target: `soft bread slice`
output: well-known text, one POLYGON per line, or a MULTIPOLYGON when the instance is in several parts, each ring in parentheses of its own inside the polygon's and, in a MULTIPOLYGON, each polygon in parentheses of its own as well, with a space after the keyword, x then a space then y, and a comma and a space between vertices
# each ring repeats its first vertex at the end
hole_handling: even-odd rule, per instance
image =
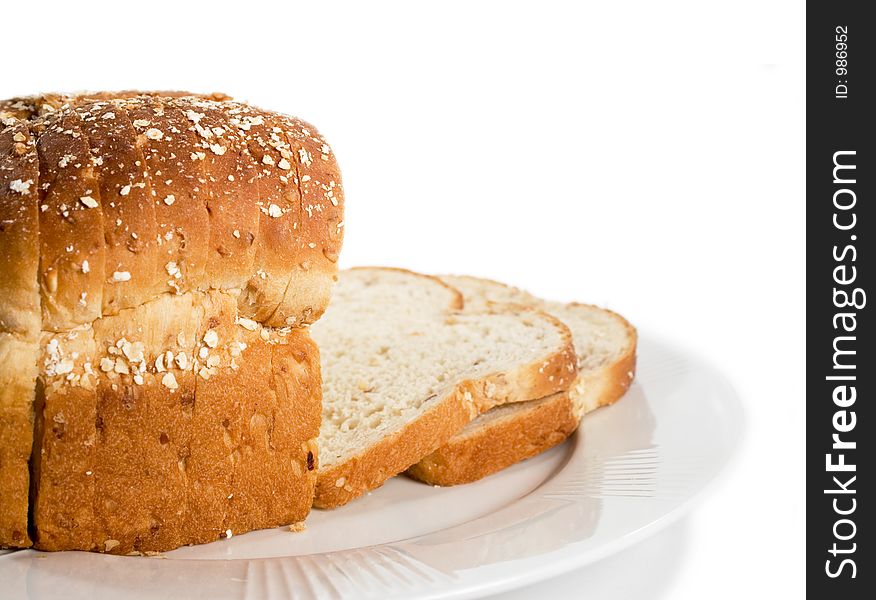
POLYGON ((543 311, 559 319, 568 326, 572 334, 577 357, 578 377, 568 392, 578 419, 588 412, 616 401, 625 393, 634 377, 636 361, 637 331, 623 316, 612 311, 592 305, 574 302, 569 304, 541 299, 523 290, 487 279, 469 276, 440 276, 442 280, 463 293, 466 310, 478 310, 504 304, 514 304, 543 311))
POLYGON ((626 392, 634 376, 637 338, 635 329, 622 317, 606 309, 577 303, 565 304, 541 300, 522 290, 489 280, 465 276, 444 276, 442 280, 462 290, 468 310, 481 310, 486 306, 509 305, 536 307, 549 312, 567 324, 572 332, 577 355, 578 376, 567 394, 560 394, 547 398, 495 408, 472 422, 440 448, 409 469, 406 473, 417 479, 433 485, 452 485, 475 481, 557 445, 575 430, 580 419, 585 413, 614 402, 626 392))
POLYGON ((575 361, 570 331, 553 317, 536 311, 492 309, 486 312, 461 312, 462 300, 459 292, 435 278, 397 269, 369 268, 343 272, 325 316, 312 327, 312 336, 320 347, 324 388, 323 419, 318 443, 320 460, 314 506, 326 508, 339 506, 380 485, 441 446, 475 416, 495 406, 545 396, 566 390, 575 377, 575 361))
POLYGON ((408 469, 407 474, 418 480, 432 484, 446 486, 472 482, 492 474, 523 460, 536 455, 562 442, 575 431, 579 422, 573 411, 573 406, 567 393, 562 392, 540 399, 496 407, 472 421, 450 439, 448 443, 408 469))

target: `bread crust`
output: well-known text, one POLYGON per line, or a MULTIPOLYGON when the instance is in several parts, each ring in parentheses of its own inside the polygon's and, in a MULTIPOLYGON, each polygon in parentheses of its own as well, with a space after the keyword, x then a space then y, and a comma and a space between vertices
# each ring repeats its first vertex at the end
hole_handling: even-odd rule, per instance
POLYGON ((21 336, 25 339, 35 340, 41 327, 39 290, 36 278, 39 259, 39 246, 34 242, 38 234, 39 222, 38 201, 40 185, 39 164, 35 141, 25 123, 12 119, 12 126, 0 126, 0 258, 4 271, 0 280, 0 331, 21 336))
POLYGON ((95 177, 99 183, 97 193, 91 196, 102 214, 105 246, 104 269, 109 276, 104 279, 102 298, 102 315, 116 314, 122 309, 138 306, 153 297, 160 285, 156 246, 158 234, 151 184, 147 175, 144 156, 137 142, 135 130, 125 110, 118 103, 97 102, 74 109, 81 119, 81 126, 90 150, 88 160, 93 167, 95 177), (133 275, 128 281, 118 281, 111 276, 115 273, 129 273, 133 275), (123 195, 119 192, 124 189, 128 192, 123 195))
POLYGON ((117 311, 115 297, 129 291, 133 298, 117 307, 133 306, 163 292, 180 293, 211 288, 239 290, 240 314, 275 328, 310 324, 324 312, 337 271, 337 260, 343 239, 343 186, 334 153, 319 132, 305 121, 232 101, 220 94, 204 96, 178 92, 104 92, 75 95, 48 95, 0 101, 0 118, 8 121, 25 118, 41 147, 43 179, 47 185, 42 202, 49 205, 49 214, 41 214, 41 225, 52 234, 42 251, 46 272, 41 274, 47 329, 60 332, 117 311), (143 173, 132 184, 107 183, 101 200, 100 183, 105 179, 124 180, 123 170, 132 178, 137 172, 128 162, 113 170, 89 161, 63 159, 89 155, 89 136, 96 146, 130 147, 128 122, 135 128, 136 144, 127 154, 137 161, 142 154, 143 173), (140 216, 128 220, 108 213, 99 227, 105 205, 125 197, 128 206, 141 209, 140 216), (107 270, 104 266, 104 253, 117 265, 122 258, 157 265, 143 272, 107 270), (154 245, 136 230, 150 231, 151 218, 138 196, 152 195, 157 231, 154 245), (112 238, 106 247, 101 231, 111 234, 114 227, 120 227, 133 258, 116 251, 121 241, 112 238), (80 233, 76 240, 64 235, 64 226, 51 215, 66 212, 64 219, 80 233), (92 121, 96 112, 117 117, 119 128, 92 121), (89 213, 77 213, 84 195, 93 198, 99 205, 89 213), (113 292, 104 304, 98 284, 113 292), (228 203, 232 187, 237 187, 232 211, 228 203), (151 291, 155 277, 168 284, 151 291), (78 305, 83 291, 87 294, 85 308, 78 305), (82 134, 84 116, 91 136, 82 134), (87 259, 88 272, 80 268, 87 259))
POLYGON ((95 475, 97 395, 95 382, 88 375, 78 386, 67 383, 68 367, 67 356, 91 357, 96 355, 96 345, 90 331, 78 332, 72 335, 43 332, 40 347, 52 349, 46 358, 49 363, 37 381, 35 412, 33 469, 31 485, 33 489, 31 534, 38 549, 95 549, 98 542, 98 529, 95 517, 95 475))
POLYGON ((41 293, 42 315, 42 330, 55 332, 64 331, 89 323, 101 316, 105 266, 105 250, 104 231, 98 182, 92 165, 88 140, 82 130, 82 119, 74 110, 53 112, 34 127, 40 164, 40 213, 39 230, 40 264, 38 278, 41 293), (91 198, 97 205, 89 205, 84 198, 91 198))
POLYGON ((260 216, 254 260, 255 273, 251 273, 241 298, 241 311, 256 320, 275 325, 270 319, 282 302, 291 273, 297 262, 297 246, 295 239, 301 214, 301 203, 300 192, 294 181, 294 173, 290 173, 291 164, 285 168, 280 167, 281 150, 289 154, 288 144, 276 120, 272 116, 247 106, 240 105, 232 109, 232 122, 245 131, 248 150, 259 170, 260 216))
POLYGON ((194 94, 188 91, 170 90, 147 91, 141 90, 122 90, 112 92, 102 91, 71 94, 59 93, 48 93, 0 100, 0 123, 5 124, 6 120, 18 119, 27 121, 35 119, 62 108, 66 105, 76 105, 94 101, 109 101, 143 97, 175 98, 186 97, 196 97, 221 102, 231 100, 231 96, 218 92, 203 94, 194 94))
POLYGON ((0 547, 30 547, 31 541, 28 531, 28 501, 30 478, 28 461, 30 456, 33 437, 33 411, 34 389, 37 372, 38 347, 36 342, 26 341, 13 334, 0 331, 0 547))
MULTIPOLYGON (((615 402, 625 394, 634 380, 636 370, 638 337, 637 330, 621 315, 608 309, 599 309, 614 316, 624 326, 629 342, 624 352, 614 361, 595 370, 580 370, 575 382, 570 388, 569 393, 578 421, 587 413, 615 402)), ((572 308, 576 306, 591 308, 598 308, 592 305, 578 303, 571 303, 572 308)))
MULTIPOLYGON (((198 532, 187 521, 191 508, 188 491, 189 472, 182 467, 195 446, 210 443, 206 430, 201 434, 192 425, 197 396, 195 369, 183 370, 166 358, 167 351, 194 358, 198 329, 206 317, 204 305, 194 294, 163 295, 154 301, 96 321, 93 328, 96 345, 92 361, 97 367, 95 381, 96 440, 93 471, 95 482, 94 519, 94 549, 122 553, 168 548, 199 539, 198 532), (142 343, 143 362, 136 361, 138 348, 131 352, 133 361, 118 346, 120 339, 132 344, 142 343), (131 373, 104 372, 102 364, 104 357, 126 366, 131 373), (161 382, 165 372, 173 373, 177 388, 172 390, 161 382), (164 372, 155 370, 156 356, 163 352, 164 372), (162 327, 153 329, 142 324, 155 322, 157 315, 161 315, 162 327), (132 379, 144 362, 147 366, 141 374, 142 385, 132 379)), ((66 549, 79 541, 75 535, 69 534, 55 549, 66 549)))
POLYGON ((137 135, 137 142, 143 149, 145 170, 151 186, 158 230, 158 264, 166 270, 166 284, 164 291, 179 293, 210 288, 206 273, 208 249, 210 238, 209 192, 205 163, 206 152, 201 151, 196 134, 188 129, 191 123, 184 111, 175 101, 162 98, 130 98, 123 105, 128 112, 137 135))
POLYGON ((562 442, 577 429, 578 421, 567 393, 558 393, 548 397, 519 404, 508 416, 488 423, 467 434, 455 435, 450 441, 409 468, 405 473, 413 478, 431 485, 449 486, 473 482, 540 453, 562 442))
POLYGON ((54 376, 43 376, 39 396, 33 528, 35 547, 46 550, 94 550, 125 554, 159 552, 187 544, 207 542, 235 533, 303 520, 309 510, 315 482, 315 455, 308 458, 318 434, 321 399, 318 350, 306 330, 273 331, 237 319, 236 298, 220 291, 160 296, 156 301, 97 320, 91 329, 66 334, 44 334, 45 345, 58 341, 54 376), (154 322, 162 314, 163 328, 146 328, 141 324, 154 322), (67 359, 73 360, 70 370, 57 368, 67 359), (116 368, 104 369, 104 360, 114 360, 116 368), (165 377, 172 373, 172 387, 165 377))
POLYGON ((320 317, 325 308, 332 283, 336 280, 336 267, 344 231, 343 214, 341 210, 343 187, 332 152, 326 141, 312 125, 296 118, 281 114, 274 116, 286 136, 288 148, 279 148, 281 159, 285 159, 295 168, 294 182, 298 190, 300 205, 297 233, 295 237, 297 260, 296 268, 292 270, 281 302, 268 322, 285 326, 293 326, 312 321, 320 317), (309 288, 309 293, 300 298, 298 290, 309 288), (314 273, 330 273, 331 277, 313 277, 314 273), (292 155, 288 156, 284 150, 288 150, 292 155), (308 240, 320 240, 319 244, 308 240))
POLYGON ((241 131, 230 125, 224 106, 192 98, 182 98, 177 100, 190 121, 188 127, 198 134, 205 169, 207 198, 207 209, 210 219, 210 232, 207 257, 206 274, 213 287, 226 290, 240 288, 254 272, 253 264, 260 217, 260 198, 257 180, 260 176, 260 169, 250 153, 241 131))

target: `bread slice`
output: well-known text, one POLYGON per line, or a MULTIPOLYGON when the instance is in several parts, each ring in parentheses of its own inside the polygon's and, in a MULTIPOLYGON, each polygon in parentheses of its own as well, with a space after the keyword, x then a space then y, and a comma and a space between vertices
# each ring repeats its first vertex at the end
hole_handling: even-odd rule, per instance
POLYGON ((566 391, 576 374, 570 331, 556 319, 538 311, 495 309, 461 312, 462 300, 459 292, 435 278, 397 269, 367 268, 343 272, 326 315, 312 327, 312 334, 321 351, 324 386, 323 420, 318 443, 321 461, 317 477, 315 506, 335 508, 378 486, 438 448, 474 417, 492 407, 566 391))
POLYGON ((549 312, 567 324, 572 332, 577 355, 578 374, 568 393, 517 404, 495 408, 472 422, 440 448, 409 469, 406 474, 427 483, 437 485, 453 485, 477 480, 548 449, 561 442, 574 431, 583 415, 597 408, 614 402, 626 392, 633 378, 635 369, 636 331, 623 317, 606 309, 578 303, 565 304, 541 300, 522 290, 489 280, 465 276, 444 276, 443 280, 462 290, 468 310, 481 310, 487 306, 509 305, 536 307, 549 312))
POLYGON ((487 279, 469 276, 441 276, 441 280, 457 289, 463 294, 465 305, 468 310, 478 310, 503 304, 514 304, 543 311, 559 319, 568 326, 573 336, 578 370, 577 379, 571 387, 569 393, 575 412, 579 419, 586 413, 615 401, 625 393, 634 377, 636 360, 637 331, 623 316, 609 310, 592 305, 574 302, 568 304, 540 299, 523 290, 487 279))
POLYGON ((478 480, 540 453, 562 442, 575 431, 579 422, 573 411, 568 393, 561 392, 544 398, 496 407, 470 422, 443 446, 408 469, 407 474, 416 479, 430 484, 446 486, 467 483, 478 480))

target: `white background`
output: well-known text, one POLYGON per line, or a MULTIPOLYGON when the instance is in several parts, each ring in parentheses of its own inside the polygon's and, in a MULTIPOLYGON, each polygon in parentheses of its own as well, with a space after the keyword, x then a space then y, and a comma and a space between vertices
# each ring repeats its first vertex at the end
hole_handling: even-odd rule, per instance
POLYGON ((804 18, 802 2, 752 0, 669 2, 530 3, 361 3, 318 8, 287 2, 272 7, 253 2, 22 3, 3 5, 4 57, 0 97, 41 91, 120 88, 218 90, 315 122, 332 143, 343 167, 348 205, 343 264, 391 264, 427 271, 472 273, 509 281, 548 297, 602 303, 623 313, 641 329, 671 339, 718 365, 735 384, 747 410, 747 434, 740 456, 721 483, 687 520, 640 546, 585 570, 517 594, 604 598, 677 598, 800 597, 803 589, 803 305, 804 18))

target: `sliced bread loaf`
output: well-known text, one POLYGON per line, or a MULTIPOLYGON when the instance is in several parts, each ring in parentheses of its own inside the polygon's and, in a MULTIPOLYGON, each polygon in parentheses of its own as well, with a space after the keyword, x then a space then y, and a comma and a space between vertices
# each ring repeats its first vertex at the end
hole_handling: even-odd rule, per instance
POLYGON ((623 395, 632 381, 635 369, 636 331, 623 317, 605 309, 577 303, 565 304, 541 300, 524 291, 489 280, 465 276, 444 276, 443 280, 461 290, 468 310, 482 310, 486 307, 507 306, 536 307, 549 312, 567 324, 572 332, 577 355, 578 376, 567 394, 556 394, 551 397, 495 408, 471 422, 443 446, 410 468, 407 473, 418 480, 437 485, 452 485, 474 481, 542 452, 561 442, 575 430, 582 415, 599 407, 612 403, 623 395))
POLYGON ((312 336, 320 347, 323 379, 323 418, 318 445, 320 461, 314 505, 327 508, 342 505, 404 470, 445 443, 475 416, 499 405, 551 395, 566 390, 575 378, 576 366, 570 331, 558 320, 539 311, 496 308, 462 312, 461 293, 436 278, 396 269, 365 268, 342 272, 325 316, 312 327, 312 336))

